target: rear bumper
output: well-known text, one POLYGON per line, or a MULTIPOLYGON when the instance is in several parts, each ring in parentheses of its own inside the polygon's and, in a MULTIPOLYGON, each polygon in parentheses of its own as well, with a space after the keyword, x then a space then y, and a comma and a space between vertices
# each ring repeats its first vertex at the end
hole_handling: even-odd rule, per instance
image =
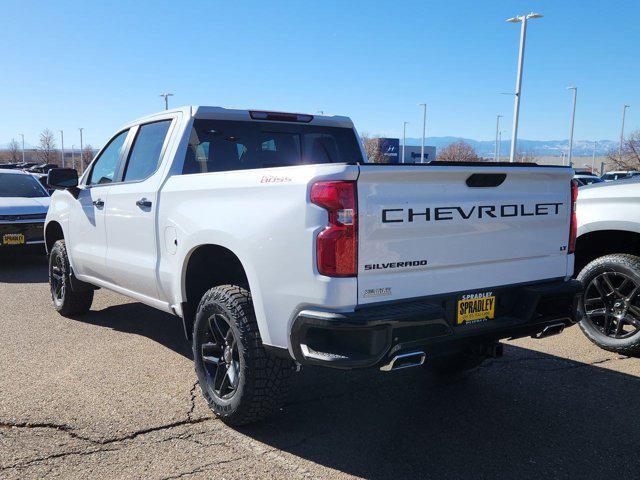
POLYGON ((425 352, 428 359, 462 351, 484 344, 490 344, 501 339, 536 335, 548 326, 560 323, 568 326, 578 321, 576 308, 582 291, 582 285, 576 280, 558 280, 525 285, 482 289, 477 292, 491 290, 496 296, 495 319, 468 325, 456 325, 456 306, 460 295, 473 292, 464 292, 430 297, 418 300, 363 306, 352 312, 339 313, 316 310, 303 310, 298 315, 291 330, 291 343, 295 359, 300 363, 322 365, 338 368, 355 368, 370 367, 386 363, 391 357, 418 349, 425 352))

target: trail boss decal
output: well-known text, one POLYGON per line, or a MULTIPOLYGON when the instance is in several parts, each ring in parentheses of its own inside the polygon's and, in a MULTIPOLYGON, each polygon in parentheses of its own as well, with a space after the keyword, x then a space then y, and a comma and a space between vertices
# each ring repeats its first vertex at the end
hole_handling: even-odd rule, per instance
POLYGON ((476 205, 466 208, 458 206, 402 208, 382 209, 382 223, 392 223, 441 221, 458 219, 462 220, 496 218, 537 216, 550 215, 559 215, 562 202, 550 202, 552 203, 520 204, 488 205, 476 205))

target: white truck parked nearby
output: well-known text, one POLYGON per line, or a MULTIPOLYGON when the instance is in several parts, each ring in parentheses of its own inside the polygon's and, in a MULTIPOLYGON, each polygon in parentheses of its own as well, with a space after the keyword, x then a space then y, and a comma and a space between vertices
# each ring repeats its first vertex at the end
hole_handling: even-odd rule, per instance
POLYGON ((585 288, 584 301, 581 305, 583 316, 580 326, 587 337, 594 343, 604 349, 627 355, 640 355, 640 178, 629 177, 628 179, 586 186, 580 189, 577 207, 579 214, 578 233, 576 253, 576 271, 585 288))
POLYGON ((82 315, 90 309, 95 287, 111 289, 181 318, 188 338, 192 341, 196 372, 203 392, 213 411, 230 424, 241 424, 256 420, 277 409, 289 377, 298 365, 321 365, 339 368, 375 367, 388 371, 426 363, 443 372, 469 368, 488 356, 500 355, 499 339, 555 334, 577 320, 575 309, 583 287, 572 278, 576 222, 571 169, 523 164, 478 163, 368 164, 352 122, 347 117, 236 110, 213 107, 186 107, 146 117, 124 126, 101 150, 79 180, 74 170, 56 169, 49 173, 49 184, 55 189, 45 228, 53 303, 62 316, 82 315))

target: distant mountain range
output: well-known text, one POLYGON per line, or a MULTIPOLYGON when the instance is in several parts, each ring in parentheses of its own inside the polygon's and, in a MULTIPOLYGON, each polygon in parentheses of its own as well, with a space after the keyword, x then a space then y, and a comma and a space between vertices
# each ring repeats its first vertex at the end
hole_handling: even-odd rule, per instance
MULTIPOLYGON (((568 151, 568 140, 536 140, 518 139, 518 149, 532 154, 539 157, 544 156, 560 157, 564 153, 568 151)), ((426 144, 434 146, 439 150, 454 142, 462 140, 472 145, 479 155, 485 157, 493 157, 495 145, 493 140, 481 141, 461 137, 445 136, 443 137, 426 137, 426 144)), ((592 156, 593 152, 593 141, 581 140, 574 140, 573 151, 573 156, 592 156)), ((610 150, 618 148, 618 141, 606 140, 597 140, 596 156, 602 156, 607 154, 610 150)), ((503 138, 501 144, 501 156, 508 156, 510 145, 510 139, 503 138)), ((406 140, 408 145, 418 146, 421 142, 421 138, 408 138, 406 140)), ((8 149, 9 142, 0 145, 0 150, 4 150, 8 149)), ((38 148, 29 144, 25 144, 26 149, 38 148)), ((70 151, 70 147, 66 147, 66 151, 70 151)), ((75 151, 79 151, 78 147, 75 151)))
MULTIPOLYGON (((536 156, 560 156, 568 151, 569 140, 536 140, 518 139, 518 150, 531 153, 536 156)), ((462 140, 472 145, 478 154, 485 157, 492 157, 494 153, 495 143, 493 140, 485 141, 480 141, 459 137, 426 137, 426 145, 434 146, 439 150, 454 142, 462 140)), ((574 140, 573 147, 573 156, 592 156, 593 152, 593 141, 581 140, 574 140)), ((596 152, 596 156, 602 156, 607 154, 610 150, 618 148, 618 142, 609 140, 597 140, 596 152)), ((510 139, 503 138, 501 142, 501 155, 505 156, 508 155, 510 147, 510 139)), ((421 138, 406 138, 407 145, 421 145, 421 138)))

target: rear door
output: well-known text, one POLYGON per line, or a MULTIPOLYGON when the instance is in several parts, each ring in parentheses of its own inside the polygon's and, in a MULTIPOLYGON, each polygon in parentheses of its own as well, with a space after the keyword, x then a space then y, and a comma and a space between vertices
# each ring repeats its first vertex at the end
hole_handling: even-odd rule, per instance
POLYGON ((435 166, 362 165, 358 182, 359 246, 358 274, 359 304, 423 296, 529 282, 566 276, 568 271, 567 253, 570 217, 570 182, 573 172, 568 168, 541 167, 435 166))
POLYGON ((132 131, 133 141, 126 160, 123 164, 120 174, 122 181, 112 185, 106 208, 107 255, 108 281, 133 292, 155 299, 159 298, 156 275, 157 253, 156 212, 159 186, 162 180, 162 174, 159 170, 173 120, 168 118, 136 126, 132 131))

